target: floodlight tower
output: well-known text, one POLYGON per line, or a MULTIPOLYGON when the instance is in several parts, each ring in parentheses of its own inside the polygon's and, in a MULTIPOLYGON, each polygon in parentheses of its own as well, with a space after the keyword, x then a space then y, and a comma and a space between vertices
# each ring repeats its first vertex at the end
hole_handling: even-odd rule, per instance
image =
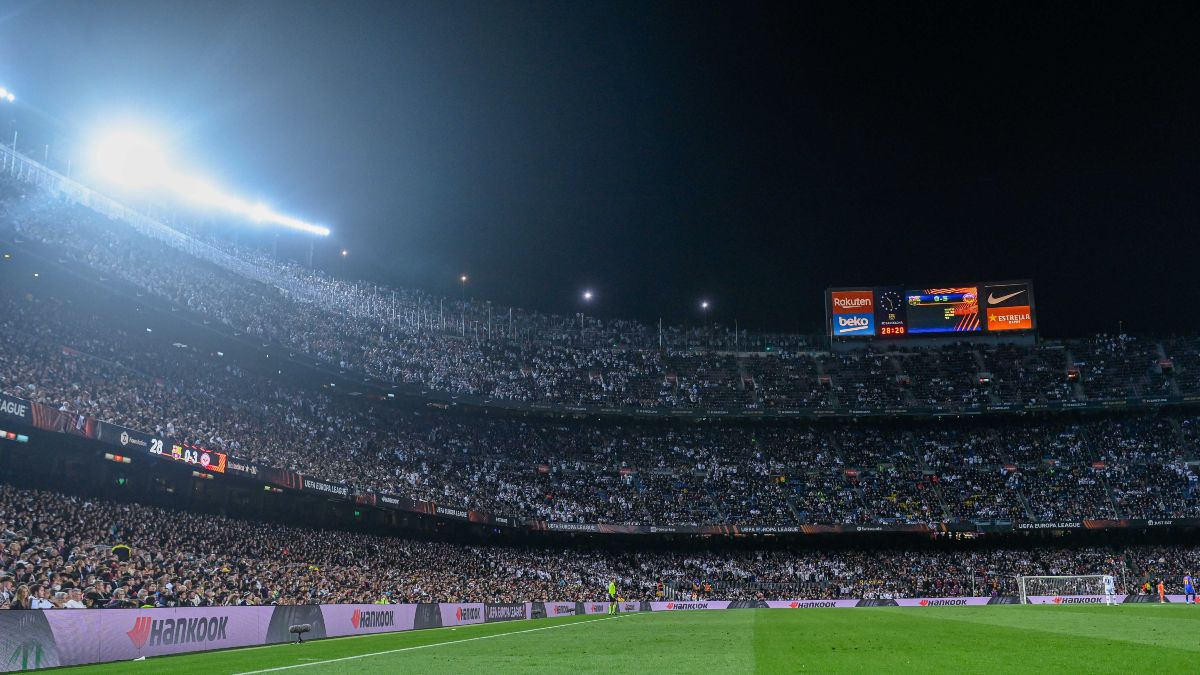
MULTIPOLYGON (((590 289, 586 289, 582 292, 581 296, 585 306, 590 305, 594 297, 594 292, 590 289)), ((581 334, 585 326, 585 312, 581 310, 578 314, 580 321, 581 334)))

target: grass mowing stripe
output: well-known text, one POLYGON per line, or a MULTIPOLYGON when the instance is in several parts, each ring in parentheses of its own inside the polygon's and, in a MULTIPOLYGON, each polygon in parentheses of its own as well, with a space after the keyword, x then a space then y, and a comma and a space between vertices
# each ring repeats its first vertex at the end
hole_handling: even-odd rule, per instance
POLYGON ((1071 607, 1046 607, 1042 610, 996 611, 985 608, 956 608, 950 611, 912 614, 916 618, 960 622, 1021 631, 1035 631, 1156 647, 1200 651, 1200 643, 1188 639, 1197 631, 1196 621, 1200 620, 1200 609, 1185 608, 1181 611, 1162 605, 1138 604, 1112 606, 1094 605, 1071 607))
POLYGON ((519 630, 461 639, 399 648, 377 652, 361 654, 337 658, 275 667, 238 673, 235 675, 252 675, 328 664, 333 663, 417 650, 446 645, 477 641, 520 634, 586 624, 596 623, 613 619, 626 618, 635 614, 621 614, 592 620, 579 621, 519 630))

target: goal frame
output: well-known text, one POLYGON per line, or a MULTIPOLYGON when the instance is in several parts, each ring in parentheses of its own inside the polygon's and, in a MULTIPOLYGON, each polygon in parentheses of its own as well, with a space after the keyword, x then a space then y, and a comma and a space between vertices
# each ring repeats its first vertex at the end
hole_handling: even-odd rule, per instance
MULTIPOLYGON (((1090 575, 1017 575, 1016 580, 1018 585, 1020 596, 1020 604, 1030 604, 1028 600, 1027 583, 1031 580, 1095 580, 1096 583, 1100 590, 1096 595, 1103 595, 1103 579, 1106 574, 1092 574, 1090 575)), ((1055 591, 1053 595, 1076 595, 1076 593, 1062 593, 1055 591)), ((1115 583, 1118 579, 1117 575, 1111 574, 1115 583)), ((1043 593, 1034 593, 1034 595, 1046 595, 1043 593)))

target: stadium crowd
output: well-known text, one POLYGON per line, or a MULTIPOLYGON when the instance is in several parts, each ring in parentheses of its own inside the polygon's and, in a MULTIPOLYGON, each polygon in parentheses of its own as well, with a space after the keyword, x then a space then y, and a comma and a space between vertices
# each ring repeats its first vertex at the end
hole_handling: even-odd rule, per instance
POLYGON ((724 599, 787 599, 933 597, 1012 595, 1015 575, 1112 574, 1133 589, 1145 579, 1179 578, 1200 568, 1200 547, 1172 547, 921 550, 743 551, 673 552, 462 545, 419 541, 350 532, 296 528, 0 485, 0 609, 107 608, 372 602, 599 601, 609 580, 617 580, 624 596, 635 601, 667 598, 676 593, 724 599))
POLYGON ((955 409, 987 403, 1028 403, 1197 392, 1195 372, 1176 377, 1171 355, 1196 352, 1195 341, 1154 341, 1120 335, 1027 347, 994 344, 842 354, 817 352, 803 336, 649 326, 637 322, 548 315, 462 298, 443 298, 416 291, 348 281, 229 244, 213 245, 172 232, 152 237, 125 224, 32 192, 4 200, 0 226, 50 247, 54 254, 225 328, 391 384, 405 384, 484 399, 636 407, 759 409, 933 406, 955 409))
POLYGON ((89 416, 354 487, 533 520, 637 524, 927 523, 948 520, 1051 520, 1071 518, 1176 517, 1197 513, 1194 419, 1186 415, 1001 419, 947 426, 936 424, 673 425, 630 422, 615 424, 440 413, 310 389, 246 371, 220 357, 113 323, 109 314, 78 299, 50 294, 0 297, 0 391, 44 403, 62 411, 89 416))

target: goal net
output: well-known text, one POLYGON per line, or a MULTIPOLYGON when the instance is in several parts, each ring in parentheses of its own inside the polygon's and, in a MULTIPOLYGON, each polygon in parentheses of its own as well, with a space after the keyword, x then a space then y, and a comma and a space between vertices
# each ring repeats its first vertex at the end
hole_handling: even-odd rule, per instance
POLYGON ((1104 580, 1104 575, 1078 575, 1074 576, 1017 576, 1021 599, 1021 604, 1030 604, 1034 602, 1047 602, 1047 600, 1030 600, 1030 598, 1050 598, 1051 603, 1054 598, 1060 598, 1070 596, 1103 596, 1105 587, 1104 580))

